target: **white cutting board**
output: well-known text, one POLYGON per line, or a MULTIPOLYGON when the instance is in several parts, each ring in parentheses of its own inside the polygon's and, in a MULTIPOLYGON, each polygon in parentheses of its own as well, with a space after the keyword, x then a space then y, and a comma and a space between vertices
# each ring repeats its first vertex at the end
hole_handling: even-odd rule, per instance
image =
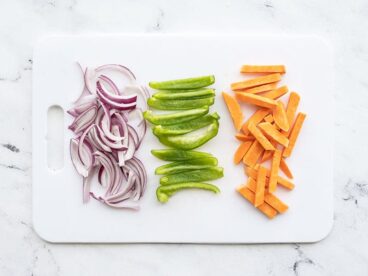
MULTIPOLYGON (((321 39, 312 37, 220 35, 122 35, 118 36, 73 36, 53 37, 45 39, 36 46, 34 54, 33 103, 33 216, 34 228, 43 239, 52 242, 133 242, 192 243, 262 243, 315 242, 325 237, 332 227, 333 217, 332 191, 333 187, 333 140, 332 51, 321 39), (214 86, 217 90, 216 103, 210 110, 219 112, 221 118, 219 135, 199 150, 210 152, 219 159, 219 165, 225 168, 225 177, 213 182, 221 188, 221 194, 217 195, 202 191, 182 191, 173 196, 167 204, 157 202, 155 192, 160 179, 154 175, 154 169, 163 163, 149 154, 151 149, 163 148, 149 131, 139 152, 138 156, 146 166, 148 174, 148 188, 141 202, 141 210, 137 212, 110 209, 93 200, 87 205, 82 204, 81 179, 75 171, 69 157, 69 140, 73 134, 66 128, 73 120, 67 113, 64 117, 64 168, 54 171, 48 170, 46 156, 47 110, 52 105, 59 105, 66 111, 80 93, 80 77, 75 65, 76 60, 89 67, 110 63, 124 64, 134 72, 140 83, 145 84, 152 80, 165 80, 213 74, 217 77, 214 86), (229 87, 231 82, 246 79, 239 73, 240 65, 245 64, 285 64, 288 72, 281 81, 302 95, 300 110, 308 114, 306 121, 292 157, 288 161, 295 177, 296 189, 290 192, 278 188, 277 195, 291 207, 288 212, 270 221, 234 190, 246 181, 242 166, 233 166, 232 157, 239 143, 234 138, 235 131, 221 96, 222 89, 231 93, 229 87)), ((244 105, 245 112, 248 118, 252 110, 244 105)))

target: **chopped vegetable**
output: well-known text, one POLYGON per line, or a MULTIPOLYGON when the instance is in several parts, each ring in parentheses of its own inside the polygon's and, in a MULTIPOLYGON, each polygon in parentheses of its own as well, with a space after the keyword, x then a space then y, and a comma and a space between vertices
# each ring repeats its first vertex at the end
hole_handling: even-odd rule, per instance
POLYGON ((285 66, 283 65, 243 65, 241 68, 241 73, 285 73, 286 71, 285 66))
POLYGON ((208 113, 209 109, 207 106, 205 106, 200 108, 183 111, 173 113, 165 114, 155 114, 150 110, 145 111, 143 114, 144 118, 150 122, 150 123, 158 125, 170 125, 177 124, 193 120, 208 113))
POLYGON ((264 150, 263 146, 256 140, 252 143, 252 144, 250 148, 245 155, 243 159, 243 163, 247 165, 247 166, 254 167, 256 164, 261 155, 263 154, 264 150))
POLYGON ((238 90, 237 92, 246 93, 256 94, 264 92, 267 92, 276 89, 277 85, 276 83, 269 83, 271 84, 260 85, 262 86, 257 86, 255 87, 242 90, 238 90))
POLYGON ((293 179, 293 177, 292 173, 285 160, 282 158, 280 161, 280 168, 281 170, 288 178, 293 179))
POLYGON ((175 91, 174 93, 170 91, 160 91, 152 95, 156 98, 164 100, 183 99, 189 99, 204 98, 216 95, 214 89, 210 89, 206 88, 204 89, 190 90, 184 90, 179 92, 175 91))
POLYGON ((289 143, 289 141, 282 133, 277 130, 274 126, 267 122, 257 125, 266 135, 272 139, 285 147, 287 147, 289 143))
POLYGON ((197 182, 213 180, 223 177, 223 168, 219 167, 212 167, 210 168, 202 169, 182 172, 174 174, 172 174, 161 177, 160 182, 161 185, 165 185, 181 183, 186 182, 197 182))
POLYGON ((244 117, 239 104, 236 100, 235 98, 224 92, 222 94, 225 102, 232 118, 234 125, 235 129, 238 131, 240 130, 244 117))
POLYGON ((175 149, 163 149, 159 150, 151 150, 151 153, 156 157, 162 160, 169 161, 184 161, 194 159, 211 157, 213 156, 209 153, 196 151, 191 151, 175 149))
POLYGON ((181 190, 188 189, 198 189, 210 191, 216 193, 216 194, 221 192, 220 191, 218 187, 214 185, 206 183, 194 182, 186 182, 184 183, 174 184, 157 187, 159 188, 156 191, 156 195, 159 202, 164 203, 168 202, 169 198, 175 193, 181 190))
POLYGON ((255 138, 262 146, 265 150, 275 150, 274 146, 271 143, 263 134, 253 123, 250 123, 248 127, 248 128, 251 133, 255 138))
POLYGON ((300 98, 300 96, 295 92, 291 92, 289 98, 286 110, 286 116, 287 116, 290 128, 289 129, 286 133, 286 136, 288 136, 290 132, 293 121, 299 104, 300 98))
POLYGON ((158 125, 153 128, 153 130, 154 134, 158 136, 163 135, 174 135, 185 134, 201 128, 209 125, 213 123, 218 120, 219 120, 219 116, 215 111, 215 113, 197 118, 194 119, 189 121, 184 122, 166 126, 164 125, 158 125))
POLYGON ((158 82, 151 82, 150 81, 149 86, 154 89, 170 90, 185 89, 191 89, 202 88, 211 85, 215 82, 215 78, 212 74, 208 76, 204 76, 192 78, 181 79, 173 80, 158 82))
POLYGON ((261 96, 254 94, 240 93, 236 93, 236 96, 238 100, 251 104, 271 109, 276 108, 277 104, 277 102, 271 99, 261 96))
POLYGON ((251 122, 255 125, 256 125, 264 119, 270 112, 269 110, 265 109, 259 109, 243 124, 241 128, 244 134, 248 134, 249 133, 248 126, 251 122))
POLYGON ((239 145, 239 146, 234 155, 234 163, 236 164, 240 163, 240 162, 243 158, 246 153, 249 149, 252 144, 252 141, 246 141, 239 145))
POLYGON ((234 136, 240 141, 244 141, 242 142, 249 141, 253 141, 255 138, 251 135, 246 135, 239 133, 238 133, 234 136))
POLYGON ((274 119, 272 114, 267 115, 264 119, 264 121, 265 121, 271 124, 272 123, 274 122, 274 119))
POLYGON ((299 113, 296 118, 294 125, 290 133, 289 140, 289 146, 285 149, 283 153, 283 157, 289 157, 291 154, 294 148, 295 144, 300 132, 305 119, 306 115, 305 113, 299 113))
MULTIPOLYGON (((277 184, 289 190, 295 189, 294 188, 294 184, 289 181, 286 179, 280 176, 278 176, 277 179, 277 184)), ((250 167, 245 167, 245 172, 247 175, 248 176, 252 178, 257 179, 257 170, 250 167)), ((271 176, 270 175, 270 170, 267 170, 267 177, 271 176)), ((266 187, 268 187, 268 183, 266 183, 266 187)))
POLYGON ((283 86, 274 90, 267 92, 261 95, 264 97, 271 99, 277 99, 281 97, 287 93, 288 92, 288 88, 287 86, 283 86))
POLYGON ((234 83, 231 84, 231 89, 234 90, 240 90, 249 88, 262 85, 264 84, 273 83, 278 81, 281 79, 281 75, 277 73, 275 74, 270 74, 268 75, 255 78, 240 82, 234 83))
POLYGON ((155 174, 159 175, 172 174, 181 172, 185 171, 203 169, 215 166, 217 166, 218 162, 217 158, 212 157, 208 157, 206 158, 192 159, 190 160, 173 162, 168 164, 163 165, 155 169, 155 174))
POLYGON ((266 179, 267 170, 263 167, 261 166, 258 170, 256 184, 255 199, 254 204, 255 208, 264 203, 264 195, 265 191, 266 179))
POLYGON ((289 129, 289 124, 283 104, 279 101, 277 103, 277 107, 274 109, 273 114, 274 119, 277 126, 284 131, 288 131, 289 129))
POLYGON ((272 161, 271 170, 269 178, 270 178, 268 190, 271 193, 275 192, 277 186, 278 178, 279 167, 281 159, 282 152, 280 150, 276 149, 273 155, 272 161))
POLYGON ((148 105, 153 108, 161 110, 187 110, 196 108, 200 108, 206 106, 210 106, 214 104, 214 97, 201 98, 197 99, 189 100, 163 100, 152 97, 148 99, 148 105))

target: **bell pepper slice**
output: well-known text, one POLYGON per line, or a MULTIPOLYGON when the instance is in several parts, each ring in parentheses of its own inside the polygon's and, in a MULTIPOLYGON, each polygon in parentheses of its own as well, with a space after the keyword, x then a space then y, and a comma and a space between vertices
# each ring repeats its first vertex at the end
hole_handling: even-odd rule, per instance
POLYGON ((213 89, 198 89, 196 90, 181 90, 177 92, 175 90, 167 91, 160 91, 152 95, 156 98, 164 100, 181 99, 187 99, 204 98, 208 97, 215 96, 215 90, 213 89), (170 91, 174 91, 174 93, 172 92, 170 91))
POLYGON ((221 167, 212 167, 210 168, 202 169, 182 172, 174 174, 167 175, 160 178, 160 184, 163 185, 167 185, 180 183, 187 182, 198 182, 212 180, 217 179, 223 177, 223 168, 221 167))
POLYGON ((190 160, 173 162, 168 164, 163 165, 155 169, 155 174, 160 175, 164 175, 177 173, 192 170, 204 169, 209 168, 215 166, 217 166, 218 162, 217 158, 213 157, 208 157, 206 158, 202 158, 190 160))
POLYGON ((144 118, 150 122, 150 123, 160 125, 166 125, 177 124, 192 120, 204 115, 208 113, 209 111, 208 105, 203 107, 199 108, 190 110, 183 111, 167 114, 155 114, 150 110, 145 111, 143 114, 144 118))
POLYGON ((150 107, 160 110, 185 110, 204 107, 205 106, 210 106, 214 104, 214 97, 210 97, 197 99, 189 100, 190 99, 184 100, 164 100, 158 99, 154 97, 150 97, 147 102, 150 107))
POLYGON ((215 78, 212 74, 207 76, 202 76, 198 77, 181 79, 173 80, 158 82, 150 82, 149 85, 151 88, 156 89, 174 90, 177 89, 189 89, 202 88, 210 85, 214 83, 215 82, 215 78))
POLYGON ((190 151, 175 149, 161 149, 159 150, 151 150, 152 155, 162 160, 169 161, 182 161, 201 158, 211 157, 213 156, 209 153, 197 151, 190 151))

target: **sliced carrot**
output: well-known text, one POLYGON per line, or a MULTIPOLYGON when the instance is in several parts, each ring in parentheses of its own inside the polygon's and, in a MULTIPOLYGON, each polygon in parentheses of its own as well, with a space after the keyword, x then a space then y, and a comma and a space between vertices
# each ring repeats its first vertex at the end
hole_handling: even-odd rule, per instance
POLYGON ((239 131, 241 127, 242 122, 244 117, 239 104, 235 98, 228 94, 224 92, 222 94, 225 102, 228 108, 229 112, 231 116, 235 127, 237 131, 239 131))
POLYGON ((260 85, 262 86, 257 86, 253 88, 243 89, 245 90, 240 90, 237 92, 245 93, 249 93, 254 94, 266 92, 276 89, 277 85, 277 83, 269 83, 271 84, 260 85))
POLYGON ((256 140, 252 143, 252 144, 250 148, 244 156, 243 161, 243 163, 247 165, 247 166, 254 167, 256 164, 261 155, 263 154, 264 150, 263 146, 256 140))
POLYGON ((281 80, 281 75, 278 73, 274 73, 276 74, 270 74, 268 75, 255 78, 240 82, 234 83, 231 84, 231 89, 234 90, 240 90, 253 87, 258 86, 265 84, 277 82, 277 81, 281 80))
POLYGON ((239 133, 238 133, 234 136, 240 141, 244 141, 242 142, 249 141, 253 141, 255 138, 254 137, 250 135, 246 135, 239 133))
POLYGON ((244 156, 251 146, 253 142, 251 141, 246 141, 239 145, 239 146, 234 155, 234 163, 237 164, 242 160, 244 156))
POLYGON ((271 159, 273 155, 274 151, 265 151, 263 154, 263 155, 260 162, 263 163, 271 159))
POLYGON ((267 92, 261 95, 263 96, 270 99, 277 99, 281 97, 287 93, 288 92, 288 88, 287 86, 283 86, 274 90, 267 92))
MULTIPOLYGON (((253 205, 254 205, 255 198, 255 194, 251 190, 246 187, 246 185, 243 185, 239 187, 238 186, 237 190, 239 193, 253 205)), ((257 208, 270 219, 274 218, 277 214, 277 211, 267 203, 260 204, 257 208)))
POLYGON ((243 73, 285 73, 286 71, 285 66, 283 65, 243 65, 240 72, 243 73))
POLYGON ((284 150, 283 155, 285 157, 289 157, 291 154, 294 148, 295 144, 300 132, 304 122, 306 115, 305 113, 298 113, 296 120, 292 129, 289 136, 289 146, 284 150))
POLYGON ((263 167, 261 166, 258 170, 257 176, 255 196, 254 206, 257 207, 262 204, 264 203, 264 195, 265 191, 266 179, 267 170, 263 167))
POLYGON ((287 164, 285 160, 282 158, 280 162, 280 168, 281 170, 288 178, 293 179, 293 176, 290 169, 287 164))
POLYGON ((257 94, 239 93, 240 92, 236 93, 236 98, 240 101, 251 104, 263 107, 272 109, 277 107, 277 102, 272 99, 263 96, 255 95, 257 94))
MULTIPOLYGON (((277 179, 277 184, 285 188, 290 190, 294 189, 295 185, 293 183, 286 179, 280 176, 278 176, 277 179)), ((249 167, 245 167, 245 171, 246 175, 255 179, 257 178, 257 170, 253 168, 249 167)), ((270 175, 270 170, 267 170, 267 177, 271 176, 270 175)), ((266 182, 266 187, 268 187, 268 185, 266 182)))
POLYGON ((278 101, 277 103, 277 107, 273 110, 273 116, 276 124, 280 129, 284 131, 288 131, 290 126, 289 125, 288 119, 286 115, 286 112, 282 103, 283 102, 278 101))
MULTIPOLYGON (((285 203, 284 203, 278 198, 275 195, 268 192, 265 192, 264 199, 264 201, 274 208, 275 209, 280 213, 283 213, 287 211, 288 207, 285 203)), ((254 179, 249 177, 248 180, 246 187, 253 192, 255 192, 257 183, 256 182, 254 179)))
POLYGON ((289 98, 286 110, 286 115, 288 119, 289 125, 290 127, 288 131, 283 133, 287 136, 289 135, 294 118, 300 101, 300 95, 295 92, 291 92, 289 98))
POLYGON ((259 109, 243 124, 241 128, 244 134, 248 134, 249 133, 248 126, 250 122, 252 122, 256 125, 263 120, 265 116, 267 116, 270 112, 269 110, 265 109, 259 109))
POLYGON ((251 122, 248 127, 249 131, 262 146, 265 150, 275 150, 274 146, 271 143, 263 133, 251 122))
POLYGON ((274 121, 273 115, 271 114, 267 115, 264 119, 265 121, 269 123, 273 123, 274 121))
POLYGON ((278 178, 278 174, 279 168, 282 152, 279 150, 275 150, 275 151, 273 155, 271 169, 269 179, 270 177, 270 180, 268 190, 271 193, 275 192, 277 186, 278 178))
POLYGON ((289 141, 282 133, 277 130, 274 126, 267 122, 263 123, 260 123, 258 126, 265 134, 278 143, 286 147, 289 145, 289 141))

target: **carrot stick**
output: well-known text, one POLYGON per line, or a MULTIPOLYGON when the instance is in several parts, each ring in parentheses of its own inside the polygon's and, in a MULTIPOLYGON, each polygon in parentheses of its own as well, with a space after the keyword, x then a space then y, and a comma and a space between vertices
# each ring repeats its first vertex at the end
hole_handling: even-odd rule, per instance
POLYGON ((251 141, 246 141, 239 145, 239 146, 234 155, 234 163, 237 164, 242 160, 244 156, 251 146, 253 142, 251 141))
POLYGON ((287 132, 283 132, 288 138, 291 128, 291 126, 293 122, 300 100, 300 95, 295 92, 291 92, 289 98, 286 110, 286 116, 287 116, 290 128, 289 129, 287 132))
MULTIPOLYGON (((280 176, 278 176, 277 179, 277 184, 289 190, 291 190, 295 188, 294 184, 290 182, 290 181, 280 176)), ((250 167, 245 167, 245 171, 246 175, 252 178, 256 179, 257 177, 257 170, 250 167)), ((267 170, 267 177, 271 176, 270 175, 270 170, 267 170)), ((266 184, 266 188, 268 186, 267 182, 266 184)))
POLYGON ((270 176, 269 175, 270 180, 268 190, 271 193, 275 192, 277 186, 279 166, 281 158, 282 152, 279 150, 275 150, 272 160, 272 162, 270 176))
MULTIPOLYGON (((280 213, 283 213, 287 211, 288 208, 289 207, 274 195, 266 191, 264 197, 264 201, 267 203, 275 209, 280 213)), ((252 178, 248 178, 248 181, 246 187, 253 192, 256 192, 256 185, 257 185, 256 181, 252 178)))
POLYGON ((284 150, 283 155, 283 157, 289 157, 291 154, 294 148, 295 144, 300 132, 304 122, 306 115, 305 113, 299 113, 297 116, 296 120, 292 129, 290 133, 289 139, 289 143, 288 147, 284 150))
POLYGON ((245 90, 240 90, 237 92, 246 93, 256 94, 258 93, 267 92, 276 89, 277 85, 277 83, 269 83, 271 84, 260 85, 262 86, 257 86, 253 88, 243 89, 245 90))
POLYGON ((243 142, 248 141, 253 141, 255 138, 254 137, 250 135, 246 135, 239 133, 238 132, 235 136, 238 140, 243 142))
POLYGON ((263 154, 264 150, 264 149, 260 143, 256 140, 254 140, 250 148, 244 156, 243 161, 243 163, 247 165, 247 166, 254 167, 256 164, 261 155, 263 154))
POLYGON ((275 122, 278 127, 284 131, 288 131, 290 126, 289 125, 288 119, 283 105, 282 102, 278 101, 277 103, 277 107, 273 110, 273 115, 275 122))
POLYGON ((274 121, 273 115, 271 114, 267 115, 264 119, 265 121, 269 123, 273 123, 274 121))
POLYGON ((258 125, 258 126, 265 134, 278 143, 284 146, 285 147, 287 147, 289 143, 289 141, 282 133, 277 130, 274 126, 267 122, 266 122, 258 125))
POLYGON ((258 169, 255 196, 254 206, 257 207, 262 204, 264 203, 264 199, 265 187, 267 170, 263 167, 262 166, 258 169))
POLYGON ((240 72, 243 73, 285 73, 286 71, 285 66, 283 65, 243 65, 240 72))
POLYGON ((225 102, 228 108, 229 112, 231 116, 235 127, 237 131, 239 131, 241 127, 242 122, 244 117, 239 104, 236 100, 235 98, 234 98, 230 95, 224 92, 222 94, 225 102))
POLYGON ((259 109, 243 124, 241 128, 244 134, 248 134, 249 133, 248 126, 250 122, 254 123, 256 125, 263 120, 264 117, 270 113, 270 111, 266 109, 259 109))
POLYGON ((263 96, 255 95, 257 94, 239 93, 240 92, 236 93, 236 98, 240 101, 255 105, 271 109, 276 108, 277 104, 277 102, 272 99, 263 96))
MULTIPOLYGON (((237 190, 240 194, 252 204, 254 204, 255 198, 255 194, 250 190, 245 186, 247 185, 243 185, 239 187, 238 186, 237 190)), ((260 204, 257 208, 270 219, 274 218, 277 214, 277 211, 267 203, 260 204)))
POLYGON ((247 80, 241 82, 233 83, 231 85, 231 89, 234 90, 240 90, 253 87, 258 86, 265 84, 277 82, 277 81, 281 80, 281 75, 278 73, 274 73, 276 74, 271 74, 264 76, 259 77, 247 80))
POLYGON ((282 158, 280 162, 280 168, 281 170, 288 178, 293 179, 293 177, 292 173, 285 160, 282 158))
POLYGON ((263 163, 271 159, 273 155, 274 151, 265 151, 263 154, 262 159, 261 157, 260 163, 263 163))
POLYGON ((274 146, 271 143, 257 127, 251 122, 248 127, 248 128, 251 133, 255 138, 262 146, 265 150, 275 150, 274 146))
POLYGON ((287 86, 283 86, 274 90, 267 92, 261 95, 263 96, 270 99, 277 99, 284 95, 288 92, 288 88, 287 86))

